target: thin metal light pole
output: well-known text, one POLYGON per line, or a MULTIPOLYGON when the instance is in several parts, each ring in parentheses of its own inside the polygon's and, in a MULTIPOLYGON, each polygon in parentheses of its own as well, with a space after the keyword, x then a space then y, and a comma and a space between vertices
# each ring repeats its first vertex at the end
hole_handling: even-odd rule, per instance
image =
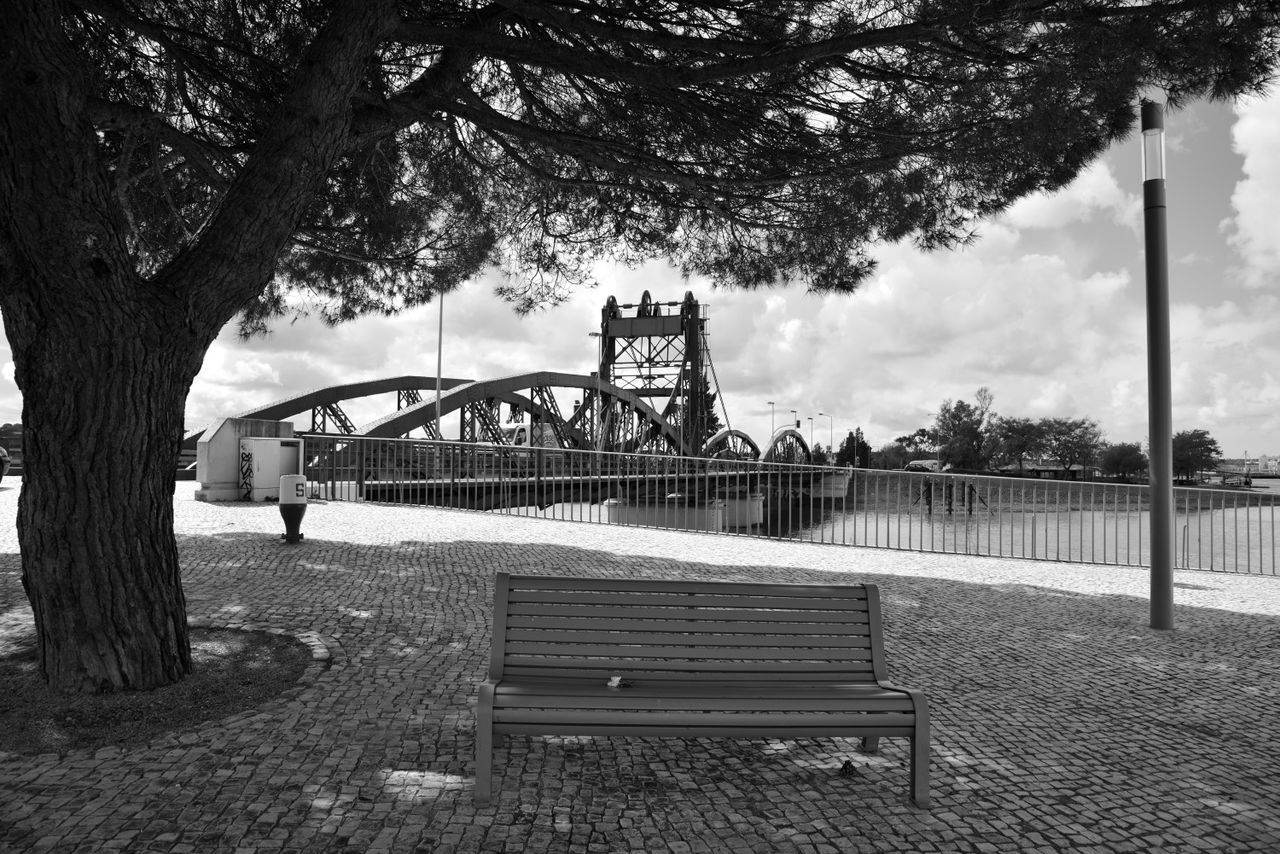
POLYGON ((775 401, 769 401, 767 402, 771 409, 771 430, 770 434, 771 438, 776 429, 776 426, 774 414, 775 410, 774 409, 775 405, 775 401))
POLYGON ((821 412, 817 414, 821 417, 827 417, 829 421, 829 450, 834 447, 833 416, 821 412))
POLYGON ((1144 100, 1141 105, 1146 284, 1146 306, 1148 357, 1151 525, 1150 625, 1155 629, 1168 630, 1174 628, 1173 605, 1174 514, 1172 480, 1172 396, 1164 150, 1164 104, 1144 100))

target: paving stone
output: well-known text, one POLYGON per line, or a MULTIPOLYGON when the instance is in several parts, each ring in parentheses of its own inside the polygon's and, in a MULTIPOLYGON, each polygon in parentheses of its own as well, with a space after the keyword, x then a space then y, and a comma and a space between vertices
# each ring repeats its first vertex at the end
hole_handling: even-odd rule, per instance
MULTIPOLYGON (((58 757, 0 755, 0 850, 214 852, 681 852, 1280 851, 1280 666, 1280 577, 1176 572, 1177 631, 1147 629, 1148 576, 1144 570, 778 542, 407 507, 312 502, 299 544, 284 544, 276 506, 194 502, 192 484, 177 484, 174 514, 191 623, 285 632, 312 646, 313 666, 298 684, 264 706, 137 745, 58 757), (842 740, 511 738, 497 750, 494 804, 476 809, 471 799, 475 688, 487 666, 492 578, 496 569, 628 577, 810 582, 873 581, 881 586, 890 677, 927 693, 933 714, 933 807, 923 811, 907 802, 906 744, 889 738, 874 758, 842 740), (843 760, 852 759, 857 774, 840 776, 843 760)), ((12 527, 0 534, 0 632, 29 618, 12 527)), ((0 490, 0 516, 14 517, 17 489, 0 490)))

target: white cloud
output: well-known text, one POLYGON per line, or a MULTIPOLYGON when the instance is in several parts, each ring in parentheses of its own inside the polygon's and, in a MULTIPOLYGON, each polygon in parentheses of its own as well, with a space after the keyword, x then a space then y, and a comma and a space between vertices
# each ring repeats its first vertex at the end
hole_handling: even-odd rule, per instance
POLYGON ((1114 381, 1111 386, 1109 405, 1114 411, 1139 406, 1145 409, 1147 405, 1146 383, 1139 383, 1132 379, 1125 378, 1114 381))
POLYGON ((1038 194, 1026 197, 1012 205, 1004 217, 1016 229, 1058 229, 1073 224, 1090 222, 1101 212, 1108 221, 1135 229, 1139 228, 1142 209, 1140 197, 1123 191, 1106 161, 1099 160, 1087 168, 1065 188, 1053 194, 1038 194))
POLYGON ((1033 418, 1058 417, 1068 413, 1072 416, 1076 416, 1077 408, 1077 402, 1074 394, 1064 381, 1054 379, 1044 383, 1028 403, 1026 415, 1033 418))
POLYGON ((1244 176, 1236 185, 1232 200, 1236 213, 1230 243, 1239 253, 1242 266, 1239 273, 1244 284, 1252 288, 1276 288, 1280 283, 1280 231, 1275 211, 1277 192, 1280 187, 1280 92, 1268 98, 1251 98, 1243 100, 1236 107, 1237 119, 1232 132, 1234 149, 1244 158, 1243 168, 1244 176))
POLYGON ((1171 332, 1173 340, 1174 430, 1203 428, 1218 438, 1228 456, 1243 454, 1246 449, 1256 453, 1272 448, 1280 431, 1280 379, 1274 370, 1280 363, 1280 301, 1275 296, 1258 294, 1243 302, 1225 301, 1208 307, 1183 304, 1174 307, 1171 317, 1171 332))

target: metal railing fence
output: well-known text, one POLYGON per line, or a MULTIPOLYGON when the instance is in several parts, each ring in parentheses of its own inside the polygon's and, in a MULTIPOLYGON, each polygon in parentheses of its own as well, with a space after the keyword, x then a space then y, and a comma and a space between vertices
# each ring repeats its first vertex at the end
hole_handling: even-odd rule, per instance
MULTIPOLYGON (((306 434, 307 478, 313 498, 421 504, 572 521, 709 531, 723 534, 922 551, 1132 566, 1149 566, 1149 500, 1146 485, 941 473, 924 473, 438 441, 306 434)), ((1176 488, 1176 565, 1183 568, 1276 575, 1280 494, 1198 488, 1176 488)))

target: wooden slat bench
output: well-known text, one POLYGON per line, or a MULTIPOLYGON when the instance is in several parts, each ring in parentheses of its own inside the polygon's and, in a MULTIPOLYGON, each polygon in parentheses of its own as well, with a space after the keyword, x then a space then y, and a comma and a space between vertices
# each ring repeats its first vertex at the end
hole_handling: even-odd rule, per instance
POLYGON ((491 797, 493 735, 817 737, 862 737, 862 750, 874 753, 880 736, 911 739, 911 796, 919 806, 927 805, 929 789, 928 702, 919 691, 893 686, 887 680, 877 586, 869 584, 835 586, 521 576, 499 573, 496 578, 490 675, 478 688, 475 802, 485 804, 491 797))

